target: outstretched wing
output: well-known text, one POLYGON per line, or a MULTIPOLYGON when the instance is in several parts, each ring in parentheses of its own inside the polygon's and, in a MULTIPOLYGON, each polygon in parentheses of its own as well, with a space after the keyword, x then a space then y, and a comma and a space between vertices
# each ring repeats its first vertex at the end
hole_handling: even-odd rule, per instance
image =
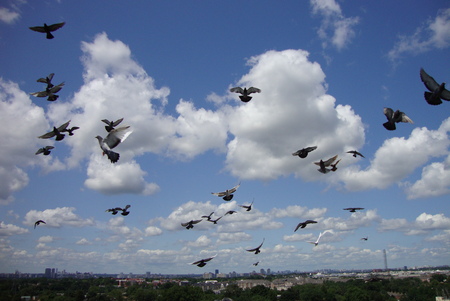
POLYGON ((55 86, 50 89, 50 92, 54 94, 55 93, 59 92, 65 84, 63 81, 62 83, 59 83, 61 84, 55 86))
POLYGON ((63 23, 59 23, 53 24, 48 26, 49 31, 54 31, 58 29, 59 29, 65 25, 65 22, 61 22, 63 23))
POLYGON ((425 85, 428 90, 432 92, 439 88, 439 85, 434 78, 429 75, 425 72, 423 68, 421 68, 420 71, 420 77, 422 81, 425 85))
POLYGON ((229 192, 230 194, 235 192, 240 186, 240 183, 234 187, 230 189, 229 188, 229 192))
POLYGON ((66 130, 67 127, 71 121, 70 119, 69 121, 65 123, 56 129, 61 132, 65 130, 66 130))
POLYGON ((410 124, 414 123, 404 112, 400 112, 400 121, 406 123, 412 123, 410 124))
POLYGON ((233 92, 243 94, 244 92, 244 90, 240 87, 235 87, 233 88, 232 89, 231 87, 230 92, 233 92))
POLYGON ((29 29, 30 29, 37 32, 44 33, 46 32, 44 27, 42 26, 32 26, 34 27, 29 27, 29 29))
MULTIPOLYGON (((329 166, 337 159, 338 155, 334 155, 336 156, 332 157, 329 159, 325 161, 323 161, 324 166, 327 167, 329 166)), ((313 163, 319 166, 322 164, 319 162, 315 162, 313 163)))
POLYGON ((111 130, 104 140, 104 141, 108 146, 111 149, 115 147, 122 142, 130 135, 132 131, 128 129, 131 126, 124 126, 126 127, 122 127, 115 129, 111 130))
POLYGON ((49 94, 45 91, 40 91, 38 92, 34 92, 29 94, 32 95, 36 97, 47 97, 48 95, 49 94))
POLYGON ((259 93, 262 91, 258 88, 254 87, 250 87, 247 91, 247 94, 255 93, 259 93))
POLYGON ((50 82, 52 79, 54 75, 54 73, 51 73, 51 74, 46 77, 48 78, 39 78, 37 81, 37 82, 46 83, 50 82))

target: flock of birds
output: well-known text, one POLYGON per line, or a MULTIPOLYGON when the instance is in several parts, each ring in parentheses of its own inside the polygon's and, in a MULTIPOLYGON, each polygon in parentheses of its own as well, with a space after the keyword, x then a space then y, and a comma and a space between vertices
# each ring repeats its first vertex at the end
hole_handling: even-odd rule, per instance
MULTIPOLYGON (((130 126, 126 126, 115 128, 124 120, 122 118, 115 121, 111 121, 106 119, 100 120, 107 124, 104 129, 108 132, 107 137, 95 136, 103 153, 112 163, 116 163, 120 157, 119 153, 111 151, 118 145, 126 139, 132 132, 130 126)), ((450 101, 450 91, 445 88, 445 83, 438 84, 438 82, 421 68, 420 71, 420 77, 428 91, 424 92, 424 97, 427 103, 431 105, 440 105, 443 100, 450 101)), ((55 73, 52 73, 44 78, 39 78, 37 82, 46 84, 45 90, 36 92, 30 94, 36 97, 47 97, 47 101, 55 101, 60 97, 56 94, 64 87, 64 82, 57 85, 51 84, 55 73)), ((385 107, 383 112, 387 119, 383 126, 390 131, 396 130, 396 123, 413 123, 412 119, 403 112, 399 110, 395 110, 385 107)), ((55 137, 55 141, 59 141, 63 140, 65 136, 64 131, 72 136, 74 131, 80 128, 76 126, 69 128, 70 120, 58 127, 53 127, 53 130, 38 137, 42 139, 47 139, 55 137)), ((313 163, 319 166, 318 171, 324 174, 331 172, 335 172, 341 159, 337 160, 338 154, 324 161, 322 159, 318 162, 313 163)), ((234 214, 237 211, 231 210, 223 215, 214 219, 212 218, 213 212, 208 215, 203 216, 199 219, 181 223, 181 225, 187 229, 192 229, 197 224, 204 220, 216 224, 225 216, 234 214)), ((251 93, 261 93, 261 89, 254 87, 246 88, 236 87, 232 87, 229 92, 238 93, 241 101, 245 103, 249 102, 252 98, 251 93)), ((65 22, 49 25, 29 27, 31 30, 46 34, 46 39, 54 39, 53 32, 63 27, 65 22)), ((230 201, 240 185, 240 183, 234 187, 221 192, 211 193, 221 198, 225 201, 230 201)), ((307 157, 309 153, 317 149, 317 146, 309 146, 292 153, 293 156, 297 156, 302 159, 307 157)), ((130 213, 128 210, 131 206, 127 205, 123 208, 117 207, 105 210, 115 215, 122 210, 122 216, 126 216, 130 213)), ((190 263, 199 267, 203 267, 211 260, 217 256, 217 255, 190 263)), ((310 219, 299 223, 295 228, 294 231, 305 228, 308 224, 314 224, 318 222, 310 219)), ((36 154, 49 155, 54 147, 50 145, 39 149, 36 154)), ((309 241, 312 245, 317 246, 322 236, 328 233, 332 233, 332 230, 326 230, 320 233, 316 241, 309 241)), ((265 237, 262 242, 258 247, 246 250, 255 254, 259 254, 265 241, 265 237)), ((356 150, 349 150, 347 153, 364 158, 362 154, 356 150)), ((252 211, 253 200, 250 205, 238 205, 248 211, 252 211)), ((351 212, 365 209, 358 207, 342 209, 351 212)), ((34 227, 43 224, 47 224, 42 219, 35 222, 34 227)), ((369 237, 364 237, 360 239, 367 241, 369 237)), ((257 266, 260 260, 252 265, 257 266)))

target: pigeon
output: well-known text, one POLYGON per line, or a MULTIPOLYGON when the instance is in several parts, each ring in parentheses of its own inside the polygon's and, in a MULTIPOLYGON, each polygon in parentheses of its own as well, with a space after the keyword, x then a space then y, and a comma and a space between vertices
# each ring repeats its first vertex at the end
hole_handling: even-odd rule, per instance
POLYGON ((445 88, 445 83, 438 84, 435 79, 426 73, 422 67, 420 70, 420 77, 422 81, 430 92, 424 92, 424 97, 428 104, 433 105, 439 105, 442 103, 441 99, 448 101, 450 101, 450 91, 445 88))
POLYGON ((317 223, 317 221, 311 220, 307 220, 304 222, 302 222, 297 225, 294 231, 295 232, 300 228, 304 228, 309 224, 317 223))
POLYGON ((245 209, 247 210, 245 211, 251 211, 253 202, 254 202, 254 198, 250 205, 246 206, 248 205, 239 205, 239 207, 241 207, 245 209))
POLYGON ((320 172, 324 174, 325 174, 331 171, 331 169, 328 169, 324 166, 326 166, 323 160, 320 160, 319 164, 320 168, 317 170, 320 172))
POLYGON ((317 246, 318 245, 320 240, 323 235, 327 233, 331 233, 333 231, 329 230, 325 230, 324 232, 319 233, 319 235, 316 241, 315 242, 309 241, 308 243, 314 244, 314 246, 317 246))
POLYGON ((294 156, 297 156, 301 158, 306 158, 309 152, 313 151, 313 150, 317 149, 317 146, 313 146, 311 147, 307 147, 299 150, 291 154, 294 156))
POLYGON ((196 224, 202 221, 203 220, 192 220, 186 223, 182 223, 180 224, 184 227, 186 227, 186 229, 190 229, 194 227, 194 224, 196 224))
POLYGON ((217 223, 223 216, 220 217, 214 220, 210 219, 206 220, 215 224, 217 224, 217 223))
POLYGON ((368 236, 366 237, 361 238, 361 240, 367 241, 368 240, 368 236))
POLYGON ((248 102, 253 98, 250 96, 248 96, 252 93, 260 93, 261 91, 260 89, 253 87, 248 88, 250 89, 245 88, 243 89, 240 87, 235 87, 230 89, 230 92, 233 92, 243 94, 238 97, 240 98, 242 102, 248 102))
POLYGON ((49 74, 46 78, 40 78, 36 81, 39 82, 43 83, 47 84, 46 90, 47 89, 49 89, 53 87, 54 86, 51 82, 52 78, 53 80, 54 73, 49 74))
POLYGON ((200 260, 195 262, 191 263, 193 265, 197 265, 198 267, 202 267, 206 265, 207 262, 211 260, 217 256, 217 254, 209 258, 203 259, 200 260))
POLYGON ((37 155, 42 153, 42 154, 46 156, 50 154, 51 152, 50 150, 55 148, 52 146, 45 146, 45 147, 38 149, 38 150, 35 154, 37 155))
POLYGON ((412 124, 413 122, 405 113, 398 110, 394 111, 390 108, 384 108, 383 112, 386 117, 388 121, 384 123, 383 124, 383 125, 386 129, 391 131, 396 129, 396 127, 395 123, 403 122, 406 123, 410 123, 412 124))
POLYGON ((103 155, 106 154, 108 158, 112 163, 116 163, 120 157, 119 153, 117 153, 111 150, 125 140, 132 132, 129 128, 129 126, 124 126, 126 127, 122 127, 115 129, 111 130, 105 138, 99 136, 94 137, 97 138, 101 149, 103 150, 103 155))
POLYGON ((124 118, 121 118, 115 121, 110 121, 106 119, 100 120, 108 125, 105 126, 106 131, 109 132, 111 131, 118 125, 122 122, 124 118))
POLYGON ((257 266, 260 262, 261 261, 256 261, 258 262, 253 263, 253 266, 257 266))
POLYGON ((58 141, 63 140, 65 136, 65 134, 62 134, 66 129, 70 122, 70 119, 69 121, 65 123, 59 127, 58 128, 54 127, 53 126, 53 130, 45 134, 38 137, 39 138, 44 139, 48 139, 53 137, 56 136, 55 140, 58 141))
POLYGON ((116 215, 118 212, 123 210, 122 208, 118 207, 114 208, 108 209, 104 212, 110 212, 114 215, 116 215))
MULTIPOLYGON (((328 167, 337 159, 338 155, 336 155, 334 156, 329 159, 325 161, 323 161, 324 166, 327 167, 328 167)), ((322 164, 319 162, 315 162, 313 163, 320 166, 322 164)))
POLYGON ((203 215, 202 218, 206 218, 209 222, 211 219, 211 217, 214 212, 212 212, 208 215, 203 215))
POLYGON ((227 211, 224 215, 228 215, 227 214, 231 215, 235 213, 237 213, 237 211, 231 210, 227 211))
POLYGON ((265 237, 262 242, 257 248, 247 250, 245 251, 251 252, 255 252, 255 254, 259 254, 260 253, 260 249, 262 246, 265 240, 265 237))
POLYGON ((132 206, 130 205, 126 205, 125 208, 121 209, 122 211, 121 215, 126 216, 130 213, 130 212, 126 210, 132 206))
POLYGON ((35 222, 34 227, 35 229, 36 227, 37 226, 41 224, 41 223, 46 224, 46 222, 42 220, 39 220, 35 222))
POLYGON ((44 91, 35 92, 31 93, 30 94, 36 97, 47 97, 47 100, 50 101, 54 101, 58 99, 59 97, 59 95, 54 94, 58 92, 59 92, 65 84, 64 82, 63 82, 58 85, 50 88, 47 87, 44 91))
POLYGON ((230 201, 233 197, 233 193, 239 188, 240 184, 240 183, 234 187, 223 192, 213 193, 212 194, 223 198, 223 200, 228 201, 230 201))
POLYGON ((348 210, 350 212, 356 212, 358 210, 363 210, 364 208, 355 207, 351 207, 349 208, 345 208, 342 210, 348 210))
POLYGON ((355 150, 351 150, 353 151, 347 151, 347 153, 349 153, 353 154, 353 157, 357 157, 358 155, 364 158, 365 158, 361 153, 355 150))
POLYGON ((50 33, 59 29, 65 25, 65 22, 61 22, 63 23, 58 23, 50 25, 48 25, 45 23, 44 22, 44 26, 39 26, 29 27, 31 30, 42 33, 46 33, 46 38, 48 39, 52 39, 55 37, 50 33))
POLYGON ((74 135, 73 132, 74 131, 79 129, 79 127, 75 126, 69 129, 67 128, 62 131, 64 132, 68 132, 69 134, 69 136, 73 136, 74 135))
POLYGON ((337 164, 342 160, 340 159, 337 161, 335 162, 337 163, 331 164, 330 165, 332 168, 329 170, 335 172, 337 169, 337 164))

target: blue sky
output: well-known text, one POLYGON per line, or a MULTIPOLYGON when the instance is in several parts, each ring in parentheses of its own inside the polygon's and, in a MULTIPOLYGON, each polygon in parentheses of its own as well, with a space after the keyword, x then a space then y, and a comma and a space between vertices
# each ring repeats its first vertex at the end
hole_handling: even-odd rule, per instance
POLYGON ((47 266, 62 270, 116 273, 201 273, 218 269, 222 272, 251 272, 255 261, 261 261, 258 269, 306 271, 333 268, 384 268, 383 253, 386 249, 389 267, 440 265, 450 263, 450 175, 449 102, 434 107, 425 103, 419 72, 421 66, 440 83, 450 81, 450 7, 447 1, 373 1, 135 1, 131 4, 106 1, 48 1, 41 3, 5 0, 0 8, 0 105, 2 146, 0 150, 0 272, 43 272, 47 266), (122 119, 134 132, 115 149, 122 157, 114 165, 102 154, 95 136, 107 136, 101 119, 122 119), (53 83, 66 82, 56 102, 30 96, 45 86, 35 80, 55 72, 53 83), (403 110, 415 124, 398 124, 396 132, 384 130, 383 107, 403 110), (36 138, 69 120, 80 129, 60 142, 36 138), (220 217, 228 210, 237 210, 236 214, 224 216, 216 225, 203 221, 188 231, 179 224, 215 212, 213 216, 220 217), (51 41, 27 27, 66 22, 51 41), (338 171, 321 175, 313 162, 339 155, 338 171), (249 103, 244 103, 228 89, 236 86, 261 88, 249 103), (233 187, 242 183, 230 203, 210 194, 233 187), (129 216, 114 216, 104 210, 131 204, 129 216), (300 148, 317 145, 317 149, 303 159, 290 155, 300 148), (48 144, 56 147, 49 156, 35 155, 36 150, 48 144), (293 233, 297 223, 311 218, 319 222, 293 233), (217 254, 203 269, 188 263, 217 254), (315 247, 309 243, 325 230, 330 230, 315 247), (366 158, 355 158, 345 152, 357 148, 366 158), (254 200, 253 209, 248 213, 238 206, 254 200), (258 246, 265 239, 260 255, 244 251, 258 246), (362 207, 366 209, 355 213, 344 211, 345 207, 362 207), (48 223, 33 229, 34 221, 41 219, 48 223))

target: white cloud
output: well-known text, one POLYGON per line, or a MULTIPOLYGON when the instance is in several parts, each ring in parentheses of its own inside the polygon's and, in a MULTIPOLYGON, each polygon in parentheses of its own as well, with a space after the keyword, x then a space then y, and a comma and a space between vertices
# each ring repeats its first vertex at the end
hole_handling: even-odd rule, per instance
POLYGON ((75 243, 78 245, 91 245, 92 243, 88 240, 85 238, 83 238, 79 240, 75 243))
POLYGON ((292 205, 282 209, 277 208, 273 208, 269 213, 270 214, 277 218, 290 217, 294 217, 308 219, 314 219, 322 217, 327 211, 327 208, 317 208, 309 209, 306 207, 304 207, 296 205, 292 205))
POLYGON ((443 214, 442 213, 433 215, 424 212, 417 217, 413 222, 409 222, 405 219, 401 218, 391 219, 382 219, 380 223, 379 230, 382 231, 399 231, 403 232, 407 235, 418 235, 425 234, 430 231, 437 230, 447 230, 450 226, 450 219, 443 214))
POLYGON ((30 230, 11 224, 7 224, 2 221, 0 223, 0 236, 9 236, 22 234, 30 232, 28 231, 30 230))
POLYGON ((195 248, 203 248, 201 249, 208 248, 211 244, 211 239, 209 239, 206 235, 202 235, 195 240, 196 241, 188 242, 186 244, 187 246, 195 248))
POLYGON ((54 241, 56 239, 52 236, 41 236, 38 240, 39 243, 49 243, 54 241))
POLYGON ((153 226, 149 226, 144 230, 145 236, 157 236, 162 234, 162 230, 160 228, 153 226))
POLYGON ((59 228, 66 225, 76 227, 92 226, 95 224, 92 218, 84 219, 74 213, 76 209, 73 207, 58 207, 54 209, 46 209, 43 211, 31 210, 25 215, 25 219, 23 223, 32 227, 37 220, 43 220, 47 223, 43 226, 54 227, 59 228))
POLYGON ((17 20, 20 16, 21 15, 17 12, 16 12, 4 7, 0 7, 0 21, 1 21, 7 24, 11 24, 17 20))
POLYGON ((394 46, 388 53, 388 57, 393 61, 398 60, 403 54, 408 53, 415 55, 429 51, 436 48, 439 49, 443 49, 450 46, 450 8, 439 10, 435 19, 427 21, 425 25, 418 27, 414 33, 410 36, 403 35, 399 37, 399 41, 394 46))

